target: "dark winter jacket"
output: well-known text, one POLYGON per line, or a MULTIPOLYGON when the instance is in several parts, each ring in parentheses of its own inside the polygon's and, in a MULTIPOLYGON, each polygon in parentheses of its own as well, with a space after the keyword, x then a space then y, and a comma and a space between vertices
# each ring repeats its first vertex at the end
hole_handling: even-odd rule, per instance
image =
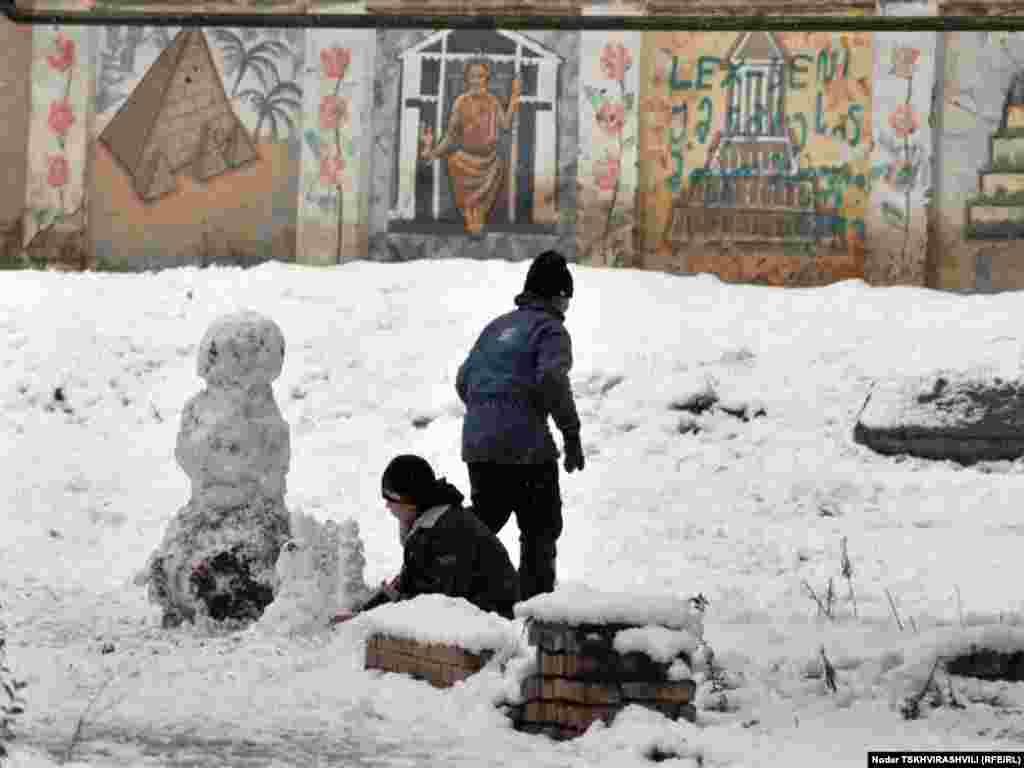
POLYGON ((495 612, 511 620, 513 605, 519 600, 518 575, 503 544, 473 513, 462 506, 462 494, 442 479, 439 484, 441 502, 421 513, 404 539, 403 565, 398 584, 398 594, 380 595, 364 606, 366 610, 393 599, 406 599, 422 594, 437 593, 464 598, 483 610, 495 612))
POLYGON ((579 435, 580 423, 570 385, 569 374, 572 364, 571 338, 564 324, 564 315, 550 301, 525 293, 515 298, 517 309, 500 316, 486 326, 459 370, 456 382, 457 393, 467 407, 462 436, 462 459, 466 462, 493 462, 505 464, 536 464, 558 459, 558 452, 547 424, 549 414, 565 437, 579 435))

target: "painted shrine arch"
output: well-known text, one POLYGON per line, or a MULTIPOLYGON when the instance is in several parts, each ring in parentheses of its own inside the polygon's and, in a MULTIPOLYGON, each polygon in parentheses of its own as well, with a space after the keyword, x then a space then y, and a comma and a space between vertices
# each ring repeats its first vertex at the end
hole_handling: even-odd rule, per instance
POLYGON ((488 214, 487 229, 523 233, 552 231, 559 219, 557 198, 559 78, 563 57, 525 35, 506 30, 465 30, 440 30, 399 54, 401 78, 397 139, 397 182, 391 215, 391 230, 434 232, 462 231, 453 193, 453 181, 449 176, 449 164, 442 158, 421 163, 420 150, 425 136, 439 140, 446 135, 457 98, 465 92, 465 73, 470 63, 487 63, 490 72, 488 89, 505 110, 509 107, 513 80, 519 80, 521 89, 518 108, 507 130, 497 129, 497 155, 503 169, 500 193, 488 214))

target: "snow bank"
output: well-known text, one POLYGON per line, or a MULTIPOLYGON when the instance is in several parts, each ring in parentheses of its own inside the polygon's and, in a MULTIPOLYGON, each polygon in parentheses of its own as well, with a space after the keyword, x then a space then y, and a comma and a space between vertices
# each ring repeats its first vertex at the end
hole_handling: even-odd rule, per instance
POLYGON ((670 764, 679 768, 694 768, 704 764, 703 750, 691 742, 697 735, 695 727, 683 720, 673 721, 661 714, 637 705, 631 705, 624 708, 608 727, 598 721, 574 743, 584 755, 588 765, 625 767, 632 765, 651 765, 654 760, 671 760, 670 764))
POLYGON ((941 629, 923 633, 915 643, 906 649, 903 664, 892 671, 894 678, 902 684, 919 689, 924 685, 937 658, 948 660, 954 657, 968 655, 986 650, 1008 655, 1024 651, 1024 628, 1001 625, 989 625, 952 629, 941 629))
POLYGON ((1013 386, 1018 387, 1021 382, 1012 382, 999 378, 991 367, 975 367, 966 371, 940 369, 929 375, 879 382, 872 391, 859 420, 864 427, 871 429, 897 429, 910 427, 935 429, 968 426, 983 419, 989 412, 972 393, 982 389, 1013 386))
POLYGON ((478 653, 484 650, 509 650, 517 647, 522 628, 496 614, 483 611, 465 600, 438 594, 419 595, 409 600, 384 605, 358 615, 351 623, 369 634, 378 633, 428 644, 455 645, 469 652, 478 653))
POLYGON ((567 623, 572 625, 621 623, 640 626, 655 625, 672 629, 685 630, 698 639, 703 637, 703 617, 688 600, 672 596, 600 591, 581 584, 567 584, 554 592, 540 595, 516 605, 514 610, 517 617, 556 623, 567 623))
POLYGON ((644 653, 657 662, 666 663, 671 662, 682 653, 692 654, 698 646, 698 640, 686 630, 671 630, 661 626, 645 626, 622 630, 616 633, 613 642, 614 649, 621 654, 636 652, 644 653))

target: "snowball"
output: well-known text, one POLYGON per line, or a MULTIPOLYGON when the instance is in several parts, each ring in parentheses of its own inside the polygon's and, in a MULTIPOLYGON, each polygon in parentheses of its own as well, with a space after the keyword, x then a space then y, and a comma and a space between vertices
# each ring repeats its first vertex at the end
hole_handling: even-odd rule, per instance
POLYGON ((640 626, 657 625, 674 629, 684 629, 697 638, 703 637, 703 622, 701 614, 695 610, 688 600, 672 596, 599 591, 581 584, 572 584, 560 587, 553 593, 542 594, 516 605, 514 610, 517 617, 556 623, 581 624, 599 624, 620 623, 640 626))
POLYGON ((353 621, 372 634, 377 633, 427 644, 455 645, 469 652, 478 653, 484 650, 508 650, 516 647, 521 630, 516 624, 496 614, 484 611, 463 599, 439 594, 426 594, 407 600, 383 605, 358 615, 353 621))
POLYGON ((685 630, 672 630, 659 626, 645 626, 622 630, 616 633, 613 642, 614 649, 621 654, 636 652, 644 653, 657 662, 666 663, 672 662, 682 653, 690 654, 697 648, 698 640, 685 630))

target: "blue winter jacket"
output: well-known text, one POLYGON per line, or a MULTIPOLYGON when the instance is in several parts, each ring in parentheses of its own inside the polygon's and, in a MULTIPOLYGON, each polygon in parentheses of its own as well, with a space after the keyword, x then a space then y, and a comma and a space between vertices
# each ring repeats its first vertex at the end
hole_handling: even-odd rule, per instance
POLYGON ((551 301, 525 293, 515 297, 516 309, 501 316, 486 326, 459 370, 456 381, 456 392, 467 407, 462 436, 462 459, 466 462, 492 462, 506 464, 536 464, 558 459, 559 455, 547 423, 550 414, 565 438, 579 435, 580 425, 568 375, 572 365, 571 338, 564 325, 564 316, 551 301))

